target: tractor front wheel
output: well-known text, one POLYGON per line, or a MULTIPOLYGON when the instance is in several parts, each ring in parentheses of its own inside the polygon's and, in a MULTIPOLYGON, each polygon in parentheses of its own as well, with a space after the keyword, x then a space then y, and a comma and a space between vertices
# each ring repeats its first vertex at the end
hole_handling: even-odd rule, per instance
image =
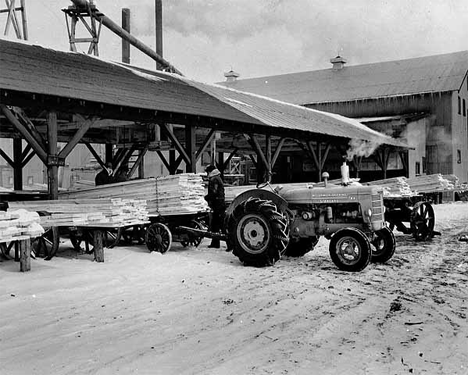
POLYGON ((371 252, 370 243, 366 235, 358 229, 350 227, 340 230, 334 234, 330 241, 329 250, 332 261, 340 270, 351 272, 358 272, 366 268, 371 259, 371 252))
POLYGON ((375 263, 384 263, 393 257, 396 247, 396 243, 394 235, 391 229, 387 227, 385 227, 380 230, 374 233, 374 237, 372 241, 374 248, 372 252, 371 261, 375 263))
POLYGON ((255 198, 249 198, 238 205, 233 211, 228 220, 228 240, 233 249, 233 254, 237 256, 245 265, 259 267, 270 266, 280 259, 284 252, 289 241, 289 228, 287 216, 278 211, 277 207, 272 201, 255 198))

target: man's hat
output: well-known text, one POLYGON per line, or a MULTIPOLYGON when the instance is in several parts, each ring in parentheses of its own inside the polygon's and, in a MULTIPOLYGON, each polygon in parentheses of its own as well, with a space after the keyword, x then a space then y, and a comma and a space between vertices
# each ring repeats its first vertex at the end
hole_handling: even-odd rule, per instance
POLYGON ((215 168, 216 170, 215 166, 210 164, 211 165, 206 166, 205 171, 205 172, 209 173, 213 171, 215 168))

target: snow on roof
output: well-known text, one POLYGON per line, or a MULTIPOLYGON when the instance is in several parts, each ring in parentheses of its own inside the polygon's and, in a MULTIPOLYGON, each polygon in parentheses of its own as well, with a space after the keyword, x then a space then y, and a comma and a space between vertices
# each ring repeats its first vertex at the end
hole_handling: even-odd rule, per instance
POLYGON ((467 72, 468 66, 468 51, 450 53, 402 60, 350 66, 346 66, 339 70, 328 69, 246 79, 238 79, 232 82, 221 82, 222 85, 244 91, 250 92, 301 105, 319 103, 348 101, 426 93, 431 93, 451 91, 459 89, 467 72))

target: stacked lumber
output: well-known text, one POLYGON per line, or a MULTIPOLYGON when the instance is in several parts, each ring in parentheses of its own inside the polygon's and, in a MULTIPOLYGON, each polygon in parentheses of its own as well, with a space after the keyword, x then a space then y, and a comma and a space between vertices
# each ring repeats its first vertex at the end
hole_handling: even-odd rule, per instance
POLYGON ((168 215, 175 215, 208 211, 208 206, 204 199, 205 193, 202 176, 197 174, 189 173, 153 178, 134 180, 104 185, 84 190, 63 192, 59 193, 59 200, 74 199, 124 198, 139 199, 146 199, 149 216, 168 215))
POLYGON ((58 226, 77 226, 100 227, 118 227, 142 224, 148 221, 148 211, 144 200, 112 198, 106 199, 93 199, 59 200, 28 201, 10 202, 8 212, 20 208, 41 213, 40 220, 40 224, 45 227, 58 226))
POLYGON ((409 184, 406 177, 400 176, 401 177, 389 178, 390 179, 377 180, 369 182, 368 185, 373 185, 373 186, 377 185, 382 187, 384 192, 384 196, 412 196, 417 194, 412 188, 409 184))
POLYGON ((445 178, 440 174, 434 174, 428 175, 420 176, 408 179, 407 181, 411 188, 411 189, 420 193, 426 193, 442 191, 452 189, 455 187, 453 185, 449 180, 445 178))
POLYGON ((40 217, 36 212, 32 212, 22 209, 18 210, 13 210, 9 212, 0 211, 0 243, 4 242, 8 242, 33 238, 40 236, 44 233, 44 229, 40 224, 40 217))
POLYGON ((194 173, 187 173, 183 174, 173 175, 158 178, 156 186, 156 200, 157 210, 161 216, 196 213, 201 212, 205 212, 209 210, 206 200, 204 199, 205 193, 206 195, 202 176, 194 173))
POLYGON ((459 179, 456 175, 450 174, 448 175, 443 175, 441 176, 449 182, 449 188, 457 188, 461 186, 459 179))

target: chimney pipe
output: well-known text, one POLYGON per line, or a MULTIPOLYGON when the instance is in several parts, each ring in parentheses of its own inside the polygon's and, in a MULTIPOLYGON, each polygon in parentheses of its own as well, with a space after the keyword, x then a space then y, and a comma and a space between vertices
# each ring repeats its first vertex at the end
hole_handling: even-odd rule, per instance
MULTIPOLYGON (((156 52, 159 56, 163 57, 163 41, 162 18, 162 0, 155 0, 155 26, 156 48, 156 52)), ((164 66, 159 62, 157 62, 156 65, 156 69, 159 70, 163 70, 164 66)))
MULTIPOLYGON (((130 33, 130 9, 128 8, 122 8, 122 29, 130 33)), ((126 40, 122 38, 122 62, 130 64, 130 43, 126 40)))

